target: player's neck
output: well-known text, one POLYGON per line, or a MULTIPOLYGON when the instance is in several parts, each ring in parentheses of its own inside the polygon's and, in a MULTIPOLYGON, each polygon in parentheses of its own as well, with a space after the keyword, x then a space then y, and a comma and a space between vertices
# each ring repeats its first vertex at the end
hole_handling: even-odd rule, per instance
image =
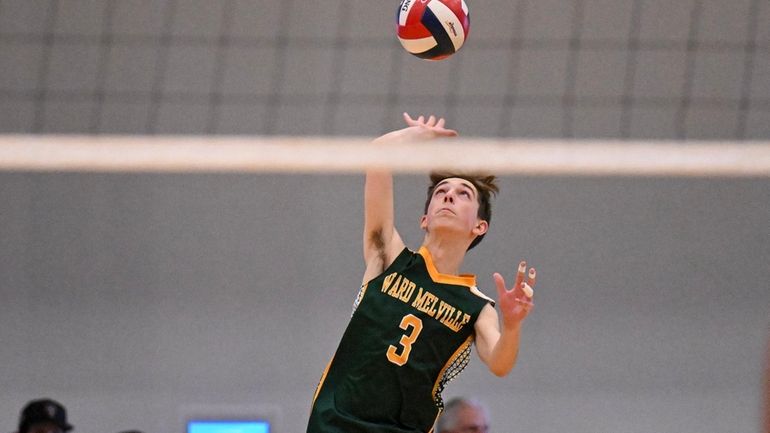
POLYGON ((463 242, 454 242, 450 239, 442 238, 438 239, 426 236, 422 245, 427 248, 431 255, 435 267, 438 272, 449 275, 459 275, 462 264, 464 260, 467 249, 467 245, 463 242))

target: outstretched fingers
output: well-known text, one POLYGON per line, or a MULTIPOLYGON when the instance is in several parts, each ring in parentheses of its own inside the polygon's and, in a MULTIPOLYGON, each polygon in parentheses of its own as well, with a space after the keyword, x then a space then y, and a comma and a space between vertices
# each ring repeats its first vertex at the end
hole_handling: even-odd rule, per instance
POLYGON ((409 126, 418 126, 424 123, 424 116, 420 116, 416 119, 413 119, 407 112, 403 112, 403 116, 405 123, 409 126))
POLYGON ((408 113, 404 112, 403 115, 405 122, 408 126, 417 126, 422 125, 430 127, 434 127, 443 128, 445 123, 445 119, 436 117, 435 115, 431 115, 426 119, 424 115, 420 115, 417 119, 413 119, 408 113))
POLYGON ((534 294, 533 288, 536 281, 536 270, 531 267, 527 273, 527 266, 526 261, 521 261, 519 264, 513 288, 513 290, 523 294, 528 298, 532 298, 534 294))
POLYGON ((527 282, 530 286, 534 287, 534 286, 536 282, 536 269, 534 268, 530 268, 530 269, 527 276, 527 282))
POLYGON ((526 273, 526 261, 521 261, 519 264, 514 284, 514 290, 521 287, 524 281, 524 280, 526 273))
POLYGON ((422 115, 415 119, 405 112, 403 116, 405 123, 410 127, 422 127, 429 131, 430 131, 438 137, 454 137, 459 135, 456 131, 445 127, 446 122, 444 118, 439 118, 434 115, 430 115, 427 119, 422 115))
POLYGON ((500 273, 494 273, 493 276, 498 294, 498 304, 503 316, 503 323, 507 326, 514 326, 525 318, 534 307, 532 300, 532 289, 527 281, 524 281, 526 274, 526 265, 523 261, 516 276, 516 282, 510 290, 507 289, 504 279, 500 273))
POLYGON ((508 291, 505 285, 505 282, 503 276, 499 273, 494 273, 493 275, 493 279, 495 280, 497 292, 498 294, 498 299, 502 298, 507 292, 508 291))
POLYGON ((532 298, 534 294, 534 290, 533 290, 536 280, 536 272, 535 268, 531 268, 527 274, 527 281, 522 284, 522 289, 524 293, 528 298, 532 298))

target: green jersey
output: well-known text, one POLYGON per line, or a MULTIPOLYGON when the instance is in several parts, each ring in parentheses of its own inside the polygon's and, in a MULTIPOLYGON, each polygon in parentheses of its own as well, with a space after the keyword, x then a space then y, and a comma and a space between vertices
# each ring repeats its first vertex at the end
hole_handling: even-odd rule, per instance
POLYGON ((423 247, 416 253, 405 248, 383 273, 362 286, 354 306, 354 312, 334 356, 324 372, 315 394, 307 433, 403 433, 430 432, 442 408, 441 392, 445 384, 456 376, 467 365, 474 336, 474 325, 483 307, 493 301, 479 292, 473 275, 452 276, 437 272, 428 250, 423 247))

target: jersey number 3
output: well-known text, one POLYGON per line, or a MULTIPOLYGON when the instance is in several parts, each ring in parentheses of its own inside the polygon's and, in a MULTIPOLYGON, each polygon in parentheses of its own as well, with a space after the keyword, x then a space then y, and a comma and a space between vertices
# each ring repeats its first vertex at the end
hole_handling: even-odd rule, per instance
POLYGON ((399 348, 392 345, 389 346, 387 352, 387 357, 389 361, 399 366, 403 366, 407 362, 412 349, 412 345, 417 339, 423 327, 422 320, 412 314, 408 314, 402 318, 399 327, 406 332, 411 326, 411 331, 401 336, 399 343, 402 346, 400 355, 398 352, 399 348))

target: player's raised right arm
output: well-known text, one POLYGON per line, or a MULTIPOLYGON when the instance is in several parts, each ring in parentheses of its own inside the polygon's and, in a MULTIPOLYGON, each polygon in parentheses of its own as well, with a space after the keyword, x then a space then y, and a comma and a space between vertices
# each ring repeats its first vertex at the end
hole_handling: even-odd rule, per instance
MULTIPOLYGON (((393 180, 391 171, 380 169, 369 169, 366 174, 366 181, 364 197, 365 209, 364 237, 363 242, 364 249, 363 253, 366 264, 366 271, 364 277, 364 283, 378 275, 387 268, 404 248, 404 243, 395 228, 394 217, 393 180)), ((439 119, 431 115, 427 120, 423 115, 414 120, 405 112, 403 117, 408 127, 385 134, 377 139, 373 143, 384 146, 395 143, 414 142, 457 136, 457 132, 444 127, 444 119, 439 119)))
MULTIPOLYGON (((389 266, 404 247, 404 244, 395 228, 394 221, 394 201, 392 173, 388 170, 382 169, 369 169, 366 173, 364 196, 365 217, 363 239, 363 254, 366 265, 364 280, 366 282, 377 276, 389 266)), ((398 140, 397 130, 378 138, 375 143, 386 146, 389 142, 398 140)))

